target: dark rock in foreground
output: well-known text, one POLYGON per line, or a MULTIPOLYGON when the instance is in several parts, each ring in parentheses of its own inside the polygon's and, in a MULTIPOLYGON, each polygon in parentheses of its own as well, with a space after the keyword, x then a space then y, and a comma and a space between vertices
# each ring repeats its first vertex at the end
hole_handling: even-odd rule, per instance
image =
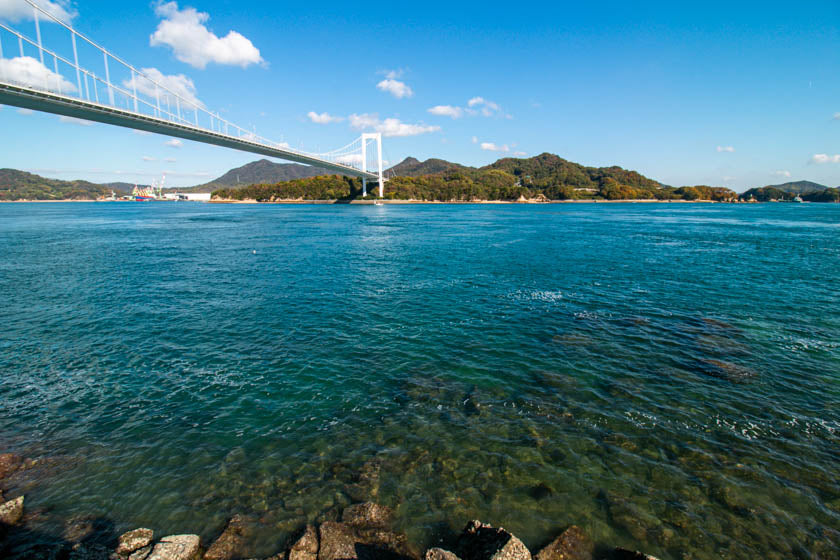
POLYGON ((534 556, 534 560, 592 560, 594 548, 594 544, 582 530, 576 526, 571 526, 552 542, 534 556))
POLYGON ((512 534, 502 528, 494 528, 477 520, 473 520, 467 525, 458 541, 458 556, 465 560, 531 560, 531 554, 525 545, 512 534))
POLYGON ((621 548, 615 548, 611 556, 611 560, 658 560, 654 557, 637 551, 632 551, 627 549, 621 548))
POLYGON ((319 540, 320 544, 317 557, 318 560, 354 560, 358 558, 355 545, 355 538, 352 530, 347 524, 336 522, 323 522, 319 528, 319 540))
POLYGON ((316 560, 318 556, 319 546, 318 537, 318 533, 314 526, 308 524, 303 533, 291 547, 288 556, 288 560, 316 560))

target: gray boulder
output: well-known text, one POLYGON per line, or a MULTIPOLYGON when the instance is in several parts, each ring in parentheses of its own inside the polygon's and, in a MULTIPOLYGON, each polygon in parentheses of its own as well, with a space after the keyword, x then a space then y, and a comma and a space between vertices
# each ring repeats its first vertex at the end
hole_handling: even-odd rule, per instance
POLYGON ((534 560, 593 560, 594 544, 582 530, 576 526, 571 526, 553 541, 534 556, 534 560))
POLYGON ((15 525, 22 519, 24 506, 24 496, 21 496, 13 500, 8 501, 0 505, 0 523, 8 525, 15 525))
MULTIPOLYGON (((118 545, 115 551, 117 555, 126 557, 139 550, 149 547, 152 541, 154 534, 153 530, 145 528, 139 528, 125 533, 118 538, 118 545)), ((147 553, 151 551, 150 547, 147 553)))
POLYGON ((154 547, 146 560, 198 560, 201 552, 200 539, 197 535, 174 535, 162 538, 154 547))
POLYGON ((425 556, 425 560, 460 560, 457 555, 449 551, 439 548, 432 548, 427 550, 425 556))

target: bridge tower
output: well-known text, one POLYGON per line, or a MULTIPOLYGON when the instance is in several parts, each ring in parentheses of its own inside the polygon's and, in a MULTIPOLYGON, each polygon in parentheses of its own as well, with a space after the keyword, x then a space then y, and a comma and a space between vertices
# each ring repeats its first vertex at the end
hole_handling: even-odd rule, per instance
MULTIPOLYGON (((379 196, 381 199, 384 195, 383 157, 382 159, 382 133, 362 133, 362 167, 361 169, 363 173, 367 172, 367 142, 373 140, 376 142, 377 157, 377 170, 379 186, 379 196)), ((364 176, 362 179, 363 185, 363 197, 367 197, 367 180, 364 176)))

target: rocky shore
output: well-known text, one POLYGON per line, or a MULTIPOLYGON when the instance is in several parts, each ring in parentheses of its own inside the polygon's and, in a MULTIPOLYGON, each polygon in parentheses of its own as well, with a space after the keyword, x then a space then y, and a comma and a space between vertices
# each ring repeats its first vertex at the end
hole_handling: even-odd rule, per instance
MULTIPOLYGON (((620 548, 598 548, 582 529, 576 526, 567 527, 550 543, 534 554, 512 533, 477 520, 469 521, 459 536, 423 552, 412 545, 404 534, 394 530, 394 512, 389 507, 371 502, 350 504, 342 510, 337 520, 300 527, 293 539, 278 544, 278 552, 264 560, 653 560, 652 556, 620 548)), ((39 534, 29 529, 24 496, 7 497, 0 490, 0 557, 81 560, 232 560, 248 558, 249 532, 255 521, 246 515, 235 515, 229 519, 221 533, 211 543, 206 543, 196 534, 169 535, 158 537, 152 529, 138 528, 117 536, 111 530, 104 530, 97 518, 78 518, 69 523, 62 538, 55 542, 41 542, 39 534)), ((37 463, 14 454, 0 454, 0 481, 12 474, 33 467, 37 463)))

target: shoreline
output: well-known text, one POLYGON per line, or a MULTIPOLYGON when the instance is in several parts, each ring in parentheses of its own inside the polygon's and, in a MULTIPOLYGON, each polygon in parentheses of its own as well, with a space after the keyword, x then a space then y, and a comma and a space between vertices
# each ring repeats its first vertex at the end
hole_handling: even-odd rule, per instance
MULTIPOLYGON (((377 202, 392 205, 437 205, 448 204, 455 205, 478 204, 604 204, 630 203, 649 204, 669 203, 684 204, 763 204, 759 202, 727 202, 708 200, 674 200, 640 199, 603 200, 587 199, 557 200, 491 200, 457 201, 401 200, 377 199, 344 201, 339 199, 315 200, 289 199, 270 201, 260 201, 253 199, 213 199, 202 202, 213 204, 277 204, 300 205, 312 204, 361 205, 373 205, 377 202)), ((135 201, 111 201, 91 199, 62 199, 58 200, 0 200, 0 204, 45 203, 59 203, 128 202, 135 203, 135 201)), ((155 203, 162 202, 179 202, 177 201, 150 201, 155 203)))

